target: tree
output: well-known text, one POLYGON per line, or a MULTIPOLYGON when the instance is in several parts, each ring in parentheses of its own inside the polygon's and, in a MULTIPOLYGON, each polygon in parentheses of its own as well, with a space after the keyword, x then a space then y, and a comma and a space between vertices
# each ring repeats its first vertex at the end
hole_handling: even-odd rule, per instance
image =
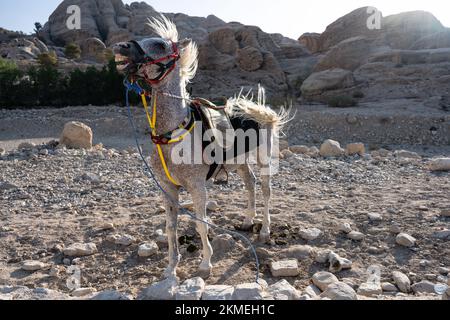
POLYGON ((20 99, 20 96, 18 96, 17 83, 21 80, 22 74, 15 63, 0 57, 0 106, 8 107, 16 104, 18 99, 20 99))
POLYGON ((70 43, 66 45, 65 50, 65 54, 66 58, 71 59, 79 59, 81 56, 81 49, 79 45, 75 43, 70 43))
POLYGON ((36 21, 34 25, 35 25, 34 33, 35 32, 37 34, 40 32, 43 27, 41 23, 37 22, 36 21))
POLYGON ((49 52, 42 53, 38 56, 39 64, 42 66, 47 67, 56 66, 58 63, 58 56, 57 56, 55 51, 51 51, 49 52))

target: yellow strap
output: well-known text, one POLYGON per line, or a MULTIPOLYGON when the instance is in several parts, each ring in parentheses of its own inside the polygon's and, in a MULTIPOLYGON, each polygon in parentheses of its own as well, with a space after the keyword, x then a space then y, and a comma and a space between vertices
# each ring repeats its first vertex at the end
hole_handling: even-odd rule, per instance
MULTIPOLYGON (((157 99, 155 95, 153 109, 153 114, 151 118, 149 114, 147 100, 144 94, 141 97, 146 113, 148 121, 152 131, 153 135, 156 135, 156 113, 157 99)), ((161 146, 158 143, 157 147, 158 153, 164 170, 169 181, 173 183, 174 185, 179 186, 179 185, 171 176, 167 166, 161 146)), ((182 137, 184 138, 186 134, 182 137)))

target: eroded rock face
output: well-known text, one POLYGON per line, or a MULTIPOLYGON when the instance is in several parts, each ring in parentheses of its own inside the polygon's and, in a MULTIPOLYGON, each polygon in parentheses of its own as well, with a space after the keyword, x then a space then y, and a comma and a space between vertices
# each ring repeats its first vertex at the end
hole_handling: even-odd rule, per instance
POLYGON ((376 38, 381 34, 380 30, 370 30, 367 26, 367 22, 371 14, 368 13, 368 7, 364 7, 355 10, 337 20, 328 26, 325 32, 321 34, 319 41, 320 50, 325 51, 340 43, 342 41, 353 37, 362 36, 369 38, 376 38))
MULTIPOLYGON (((316 59, 308 60, 311 56, 307 49, 296 41, 279 35, 273 35, 263 32, 260 28, 236 23, 226 23, 212 14, 206 18, 194 17, 179 13, 175 14, 169 13, 166 16, 176 24, 181 38, 192 38, 199 46, 199 70, 196 80, 192 85, 194 94, 209 97, 220 95, 233 96, 242 88, 253 88, 260 82, 266 89, 268 96, 286 96, 289 89, 297 79, 309 77, 316 59)), ((97 61, 98 51, 103 49, 102 43, 108 46, 118 42, 152 36, 152 31, 147 25, 147 19, 160 15, 154 8, 144 2, 135 2, 127 6, 120 0, 79 0, 71 1, 65 0, 55 10, 39 35, 48 42, 62 46, 71 42, 76 42, 83 46, 83 58, 97 61), (69 5, 78 5, 83 13, 81 17, 81 30, 68 30, 66 23, 68 18, 67 9, 69 5)))
POLYGON ((297 40, 306 47, 311 53, 315 53, 319 52, 321 48, 320 45, 320 37, 321 35, 317 33, 305 33, 297 40))

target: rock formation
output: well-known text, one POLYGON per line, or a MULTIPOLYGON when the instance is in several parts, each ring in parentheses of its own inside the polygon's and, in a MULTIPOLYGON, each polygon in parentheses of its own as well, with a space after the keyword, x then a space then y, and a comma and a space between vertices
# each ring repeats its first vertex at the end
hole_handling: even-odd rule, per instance
POLYGON ((298 39, 312 52, 318 52, 319 61, 314 67, 314 73, 301 86, 303 101, 329 102, 330 97, 346 96, 351 97, 357 96, 362 101, 377 101, 389 99, 422 99, 433 108, 442 108, 441 104, 447 94, 450 68, 450 31, 441 24, 431 13, 420 11, 408 12, 380 18, 380 29, 370 30, 366 25, 371 14, 369 8, 365 7, 356 10, 333 22, 322 35, 312 34, 305 34, 298 39), (342 75, 343 83, 335 83, 337 75, 342 75), (351 78, 355 79, 351 83, 347 80, 351 78), (344 78, 344 71, 348 73, 344 78))
MULTIPOLYGON (((246 26, 236 22, 226 23, 213 15, 206 17, 193 17, 180 13, 165 13, 168 17, 176 23, 181 37, 191 37, 199 46, 199 71, 191 86, 194 94, 206 97, 231 96, 237 93, 241 88, 250 89, 261 83, 267 90, 269 101, 276 104, 285 102, 287 98, 301 98, 301 102, 328 102, 330 98, 347 96, 364 102, 408 98, 427 99, 426 103, 436 108, 450 108, 448 102, 448 88, 450 64, 450 29, 446 28, 430 13, 420 11, 408 12, 385 17, 380 13, 380 29, 372 29, 367 26, 368 20, 373 14, 369 7, 363 7, 353 11, 330 24, 322 34, 306 33, 297 40, 286 38, 279 34, 269 34, 254 26, 246 26)), ((56 50, 61 63, 69 70, 70 61, 65 60, 63 46, 74 41, 82 47, 82 60, 89 63, 102 62, 99 58, 108 46, 117 42, 152 36, 146 20, 160 14, 146 2, 136 2, 126 5, 120 0, 64 0, 56 9, 38 35, 43 42, 35 38, 13 37, 11 33, 0 32, 0 53, 2 57, 25 61, 36 59, 38 55, 49 50, 56 50), (69 30, 65 24, 69 16, 66 9, 71 5, 78 5, 81 9, 81 30, 69 30)))

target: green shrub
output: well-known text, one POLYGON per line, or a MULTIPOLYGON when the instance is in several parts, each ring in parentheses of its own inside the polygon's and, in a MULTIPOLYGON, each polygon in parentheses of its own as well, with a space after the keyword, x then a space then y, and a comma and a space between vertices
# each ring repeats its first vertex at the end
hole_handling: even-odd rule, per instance
POLYGON ((65 54, 66 58, 71 59, 79 59, 81 56, 81 49, 79 45, 75 43, 70 43, 65 46, 65 54))
POLYGON ((353 98, 352 97, 347 95, 342 95, 344 96, 339 96, 333 97, 328 100, 328 104, 330 107, 337 108, 342 108, 353 107, 357 105, 357 101, 353 98))
POLYGON ((58 62, 58 59, 56 54, 54 51, 50 51, 50 52, 40 54, 38 57, 39 64, 44 67, 47 67, 56 66, 58 62))
POLYGON ((19 92, 17 88, 18 84, 22 76, 22 72, 20 71, 15 63, 5 59, 1 58, 0 59, 0 106, 10 106, 15 104, 20 99, 19 92))

